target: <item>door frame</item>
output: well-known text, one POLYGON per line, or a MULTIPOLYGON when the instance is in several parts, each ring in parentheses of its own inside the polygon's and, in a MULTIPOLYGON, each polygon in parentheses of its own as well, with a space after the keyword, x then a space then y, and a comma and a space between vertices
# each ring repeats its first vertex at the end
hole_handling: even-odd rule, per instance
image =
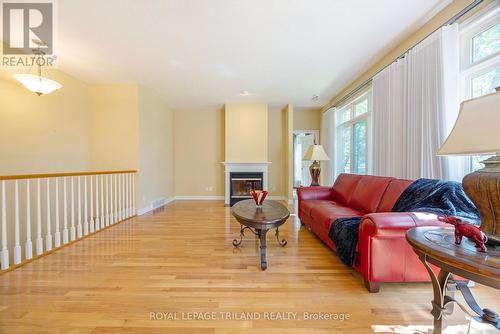
POLYGON ((295 188, 296 190, 295 183, 295 163, 296 143, 296 135, 301 134, 308 133, 312 133, 314 136, 314 141, 316 145, 318 145, 320 141, 320 131, 318 130, 295 130, 293 131, 292 140, 292 144, 293 148, 292 153, 293 178, 292 176, 293 181, 292 185, 294 190, 295 188))

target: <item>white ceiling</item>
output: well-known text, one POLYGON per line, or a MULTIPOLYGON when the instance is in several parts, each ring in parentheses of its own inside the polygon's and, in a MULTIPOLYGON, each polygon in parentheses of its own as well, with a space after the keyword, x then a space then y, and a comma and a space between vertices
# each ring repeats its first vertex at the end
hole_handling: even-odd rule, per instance
POLYGON ((59 65, 62 70, 90 83, 138 83, 156 90, 173 109, 197 109, 219 106, 227 102, 266 102, 272 105, 291 103, 299 107, 322 106, 354 78, 365 70, 399 41, 419 27, 450 0, 343 0, 105 0, 58 0, 58 47, 59 65), (240 96, 240 90, 248 90, 249 96, 240 96), (315 94, 321 96, 315 102, 310 99, 315 94))

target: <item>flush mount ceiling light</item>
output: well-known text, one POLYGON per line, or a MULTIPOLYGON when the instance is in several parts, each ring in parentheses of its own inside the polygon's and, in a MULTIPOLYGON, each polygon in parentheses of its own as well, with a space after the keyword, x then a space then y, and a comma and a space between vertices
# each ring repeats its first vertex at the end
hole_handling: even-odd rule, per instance
POLYGON ((246 90, 241 90, 239 94, 242 96, 248 96, 249 94, 250 93, 246 90))
POLYGON ((41 47, 46 45, 45 43, 39 40, 34 39, 33 42, 38 45, 38 48, 33 50, 33 52, 36 56, 35 61, 38 67, 38 75, 24 74, 18 74, 14 75, 15 79, 19 81, 24 87, 40 96, 44 94, 48 94, 62 87, 62 85, 55 81, 41 76, 41 68, 45 61, 43 57, 45 53, 41 49, 41 47))

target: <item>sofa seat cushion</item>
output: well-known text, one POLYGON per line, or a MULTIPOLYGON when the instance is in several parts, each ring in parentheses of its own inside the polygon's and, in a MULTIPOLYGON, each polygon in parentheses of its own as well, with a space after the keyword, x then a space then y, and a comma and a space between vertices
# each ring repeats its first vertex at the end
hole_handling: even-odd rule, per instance
POLYGON ((332 222, 339 218, 352 217, 360 217, 364 215, 363 212, 343 205, 335 202, 331 202, 328 204, 313 207, 310 215, 312 219, 322 226, 326 231, 328 231, 332 222))
POLYGON ((323 206, 332 204, 335 202, 328 200, 304 200, 306 201, 301 201, 300 205, 300 209, 302 213, 307 215, 311 218, 311 211, 314 207, 319 206, 323 206))

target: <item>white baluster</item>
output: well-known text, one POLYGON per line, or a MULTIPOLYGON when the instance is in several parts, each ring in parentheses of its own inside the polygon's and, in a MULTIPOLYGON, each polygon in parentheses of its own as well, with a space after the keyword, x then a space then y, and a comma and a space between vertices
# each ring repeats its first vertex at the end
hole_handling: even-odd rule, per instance
POLYGON ((74 192, 74 177, 71 177, 71 221, 70 236, 70 240, 73 241, 76 239, 75 219, 75 205, 74 192))
POLYGON ((132 213, 132 201, 131 182, 131 175, 129 172, 126 177, 127 177, 127 191, 128 205, 128 209, 127 213, 128 217, 131 217, 132 213))
POLYGON ((90 233, 93 233, 94 231, 94 219, 93 200, 93 177, 91 174, 90 179, 90 233))
POLYGON ((114 210, 113 206, 114 202, 113 198, 114 188, 113 190, 114 184, 114 179, 113 174, 110 174, 110 194, 109 199, 110 197, 110 203, 109 218, 110 224, 114 224, 115 223, 114 218, 114 210))
POLYGON ((2 182, 2 223, 1 221, 2 227, 2 240, 1 263, 1 269, 3 270, 9 268, 9 255, 7 234, 7 230, 6 207, 6 183, 4 179, 2 182))
POLYGON ((128 195, 127 197, 128 191, 128 184, 127 175, 125 174, 123 174, 123 182, 125 185, 125 190, 123 193, 123 215, 126 220, 128 217, 128 200, 127 202, 128 195))
POLYGON ((100 180, 100 185, 101 201, 100 206, 101 210, 100 211, 101 215, 100 220, 101 218, 101 227, 104 228, 105 226, 105 215, 104 210, 105 212, 104 203, 104 191, 103 187, 104 183, 104 175, 101 175, 100 180))
POLYGON ((118 195, 118 179, 117 174, 115 174, 113 175, 114 181, 114 221, 115 223, 119 221, 118 214, 118 199, 117 201, 118 195))
POLYGON ((109 206, 109 176, 107 173, 105 176, 105 193, 106 199, 105 197, 106 209, 105 217, 106 221, 106 226, 108 226, 112 223, 110 223, 109 206))
POLYGON ((46 197, 47 204, 46 209, 46 251, 50 251, 52 249, 52 245, 51 224, 51 218, 50 187, 50 178, 47 178, 46 197))
POLYGON ((68 220, 67 203, 67 179, 65 176, 63 179, 63 216, 64 214, 63 221, 63 244, 65 244, 69 242, 68 220))
POLYGON ((61 245, 60 221, 59 210, 59 182, 57 177, 55 180, 55 236, 54 234, 55 247, 60 247, 61 245))
POLYGON ((25 256, 28 260, 32 258, 33 254, 32 244, 31 233, 31 208, 30 199, 31 201, 30 194, 30 181, 28 178, 26 181, 26 237, 25 250, 26 254, 25 256))
POLYGON ((100 225, 99 206, 99 175, 96 175, 96 188, 95 186, 96 192, 96 220, 95 218, 96 226, 96 230, 98 230, 100 229, 100 225))
POLYGON ((89 231, 88 214, 88 208, 87 189, 87 176, 84 176, 84 220, 83 231, 84 235, 88 235, 89 231))
POLYGON ((37 255, 41 255, 43 252, 43 248, 42 229, 42 220, 41 215, 42 217, 41 208, 41 179, 37 179, 37 239, 36 241, 37 255))
POLYGON ((129 218, 129 211, 130 207, 129 198, 129 181, 128 174, 124 174, 125 182, 126 183, 125 190, 125 218, 129 218))
POLYGON ((77 210, 78 208, 77 227, 77 237, 80 238, 81 238, 83 233, 82 228, 82 214, 81 209, 82 211, 81 204, 81 178, 79 175, 77 178, 77 187, 78 185, 77 194, 77 199, 78 203, 77 210))
POLYGON ((15 180, 14 185, 15 183, 14 202, 14 238, 15 236, 14 250, 13 255, 14 253, 14 264, 18 264, 21 263, 21 257, 20 234, 20 228, 19 223, 20 225, 19 216, 19 193, 18 180, 15 180))
POLYGON ((133 172, 132 177, 132 215, 136 215, 135 198, 135 175, 133 172))
POLYGON ((117 176, 118 190, 118 220, 121 221, 123 220, 122 209, 123 209, 122 196, 122 192, 123 188, 122 183, 122 177, 121 179, 122 174, 118 174, 117 176))

